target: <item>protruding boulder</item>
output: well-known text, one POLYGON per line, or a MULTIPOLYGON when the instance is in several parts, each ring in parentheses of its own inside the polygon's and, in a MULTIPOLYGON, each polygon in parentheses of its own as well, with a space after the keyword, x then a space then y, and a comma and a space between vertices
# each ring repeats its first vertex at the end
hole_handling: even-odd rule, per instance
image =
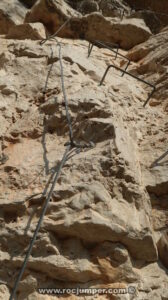
POLYGON ((13 39, 17 39, 21 40, 26 39, 36 40, 46 38, 46 35, 44 25, 41 23, 26 23, 24 24, 16 25, 10 28, 10 29, 7 35, 6 34, 6 38, 13 39))
POLYGON ((98 12, 94 12, 85 16, 81 16, 81 14, 74 10, 66 3, 61 0, 56 1, 52 0, 51 3, 47 1, 41 0, 36 3, 26 17, 26 22, 41 22, 47 27, 48 31, 52 33, 56 32, 61 25, 70 17, 69 23, 57 34, 61 37, 72 38, 78 38, 90 40, 94 40, 98 39, 104 41, 116 43, 121 47, 125 49, 129 49, 138 44, 143 42, 147 40, 151 34, 150 30, 145 24, 143 20, 139 19, 128 19, 122 20, 119 18, 105 18, 102 14, 98 12))
POLYGON ((27 10, 18 0, 6 0, 4 1, 0 1, 0 34, 6 34, 13 25, 17 25, 23 23, 27 10))

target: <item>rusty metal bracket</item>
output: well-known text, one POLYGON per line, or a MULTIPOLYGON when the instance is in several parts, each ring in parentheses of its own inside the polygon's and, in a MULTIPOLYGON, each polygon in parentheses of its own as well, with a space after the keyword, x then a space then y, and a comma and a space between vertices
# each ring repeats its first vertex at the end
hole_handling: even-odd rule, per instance
POLYGON ((108 72, 111 67, 112 67, 122 72, 124 72, 124 74, 126 74, 136 79, 137 80, 142 82, 146 84, 151 87, 152 87, 152 92, 148 95, 147 99, 143 105, 144 108, 149 101, 151 97, 156 90, 156 87, 152 84, 132 74, 112 64, 108 66, 100 82, 100 86, 102 85, 108 72))

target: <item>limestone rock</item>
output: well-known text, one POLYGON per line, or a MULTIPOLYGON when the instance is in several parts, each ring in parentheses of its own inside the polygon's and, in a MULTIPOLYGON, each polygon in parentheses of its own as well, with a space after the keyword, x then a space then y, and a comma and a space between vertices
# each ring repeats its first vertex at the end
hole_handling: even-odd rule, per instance
POLYGON ((0 284, 0 295, 1 299, 8 300, 10 296, 9 290, 8 287, 4 284, 0 284))
MULTIPOLYGON (((29 31, 25 40, 7 39, 5 35, 0 37, 0 196, 0 298, 8 300, 36 227, 54 175, 58 168, 69 139, 69 129, 67 124, 61 73, 58 40, 62 47, 62 61, 65 89, 75 142, 93 146, 79 149, 73 148, 62 170, 54 190, 23 276, 19 284, 16 296, 17 300, 51 300, 54 296, 38 294, 38 288, 125 288, 132 287, 133 294, 122 294, 108 295, 108 298, 118 300, 139 299, 168 299, 167 256, 167 238, 163 232, 167 232, 168 204, 167 145, 168 127, 166 106, 167 28, 153 37, 142 20, 124 18, 120 20, 120 10, 116 9, 117 18, 107 18, 100 13, 93 13, 83 16, 69 5, 59 1, 40 1, 32 7, 29 16, 37 17, 52 33, 71 15, 72 19, 60 34, 70 39, 59 38, 49 41, 42 45, 38 40, 32 40, 29 31), (159 86, 159 77, 163 85, 152 97, 145 109, 143 105, 151 89, 138 80, 111 68, 101 86, 100 81, 108 65, 113 64, 124 69, 127 60, 104 48, 95 47, 88 59, 88 41, 81 40, 87 32, 87 38, 100 38, 109 42, 116 40, 125 48, 135 45, 144 39, 149 39, 129 52, 119 49, 120 54, 129 56, 131 60, 128 71, 159 86)), ((107 294, 87 296, 88 300, 99 299, 107 299, 107 294)), ((59 299, 77 300, 79 295, 62 295, 59 299)), ((120 0, 117 7, 126 6, 120 0)), ((10 30, 17 29, 14 23, 10 30)), ((79 297, 84 300, 86 294, 79 297)), ((38 26, 34 23, 28 26, 38 26)), ((27 28, 25 23, 22 28, 27 28)))
POLYGON ((130 17, 133 18, 143 19, 148 27, 150 28, 151 32, 155 34, 159 32, 163 26, 162 22, 160 20, 158 15, 157 15, 153 12, 149 10, 150 11, 146 10, 144 10, 140 11, 134 12, 130 14, 130 17))
POLYGON ((37 3, 27 15, 26 18, 26 22, 42 22, 47 28, 50 32, 54 33, 62 23, 62 19, 71 18, 69 23, 57 34, 62 37, 75 38, 79 38, 91 40, 97 39, 98 40, 107 41, 119 44, 123 49, 129 49, 134 46, 147 40, 151 34, 150 30, 145 24, 143 20, 137 19, 125 19, 122 21, 119 19, 105 18, 99 13, 93 13, 80 18, 79 13, 78 13, 67 5, 68 4, 61 6, 61 0, 57 2, 52 2, 54 8, 51 12, 50 7, 42 0, 37 3))
POLYGON ((88 28, 85 35, 87 39, 91 40, 96 39, 104 41, 108 41, 119 44, 121 48, 128 49, 132 48, 133 46, 143 42, 143 41, 148 39, 151 34, 150 30, 149 29, 142 20, 138 19, 124 19, 123 21, 119 21, 113 20, 110 18, 105 18, 99 15, 93 14, 94 15, 89 15, 86 19, 88 22, 88 28), (97 26, 99 27, 99 31, 96 30, 97 26))
POLYGON ((9 29, 13 27, 13 25, 18 25, 22 23, 23 23, 27 10, 24 6, 20 4, 19 0, 7 0, 5 1, 1 1, 0 4, 0 34, 4 34, 8 33, 9 29))
MULTIPOLYGON (((157 101, 164 100, 166 101, 168 95, 167 92, 167 50, 166 50, 168 42, 168 28, 165 28, 165 30, 149 38, 149 40, 141 45, 141 47, 137 46, 132 49, 128 54, 128 58, 129 58, 134 61, 138 62, 137 72, 140 74, 145 74, 146 79, 147 79, 154 82, 156 86, 156 90, 155 97, 159 100, 157 101)), ((167 102, 166 104, 165 102, 165 108, 166 106, 167 102)))
POLYGON ((11 39, 21 39, 19 40, 26 39, 31 39, 33 40, 42 39, 46 38, 45 29, 43 25, 44 24, 38 23, 24 23, 26 24, 17 25, 13 26, 8 32, 8 35, 7 33, 6 38, 11 39))
MULTIPOLYGON (((70 7, 67 3, 62 0, 57 1, 55 0, 39 0, 32 8, 27 14, 25 18, 25 22, 29 23, 38 22, 42 22, 47 28, 49 32, 55 33, 55 32, 66 20, 68 18, 76 17, 80 15, 80 13, 70 7)), ((61 30, 61 36, 63 36, 66 31, 67 26, 61 30)))

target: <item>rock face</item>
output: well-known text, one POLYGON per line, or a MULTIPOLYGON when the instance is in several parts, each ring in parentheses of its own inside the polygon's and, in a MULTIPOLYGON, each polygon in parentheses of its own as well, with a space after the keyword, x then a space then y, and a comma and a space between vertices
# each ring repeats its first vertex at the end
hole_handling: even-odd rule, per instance
POLYGON ((130 51, 127 56, 133 61, 138 62, 138 67, 136 67, 136 71, 140 74, 144 74, 145 78, 151 81, 155 82, 157 90, 155 94, 157 101, 153 102, 153 105, 157 105, 159 103, 163 105, 165 110, 168 110, 168 77, 167 73, 168 63, 167 55, 168 37, 168 27, 167 27, 158 34, 149 38, 149 40, 141 45, 141 47, 137 46, 130 51))
MULTIPOLYGON (((149 29, 144 29, 144 20, 131 19, 107 18, 100 13, 92 13, 84 16, 64 2, 44 1, 39 0, 32 8, 26 18, 26 23, 19 25, 13 24, 0 39, 0 170, 0 298, 8 300, 36 227, 54 175, 58 169, 69 137, 69 130, 67 124, 60 66, 60 48, 57 41, 61 42, 61 49, 64 83, 75 141, 92 146, 87 148, 73 149, 62 170, 54 190, 23 276, 18 286, 16 300, 30 299, 51 300, 54 296, 39 294, 38 288, 125 288, 132 287, 133 294, 113 294, 87 295, 88 299, 113 299, 117 300, 168 299, 167 255, 168 207, 168 156, 167 141, 168 137, 167 104, 167 28, 155 35, 151 36, 149 29), (119 49, 120 57, 108 49, 95 47, 88 59, 88 41, 77 39, 84 29, 86 39, 101 38, 109 42, 117 40, 124 49, 137 45, 129 51, 119 49), (145 109, 143 105, 151 89, 143 83, 128 75, 121 76, 120 72, 111 68, 101 86, 100 81, 108 65, 125 68, 127 61, 127 56, 131 61, 127 71, 156 85, 156 90, 145 109), (71 14, 72 20, 59 34, 69 38, 58 37, 43 44, 36 40, 45 36, 43 25, 53 33, 71 14), (141 32, 148 32, 147 41, 139 45, 141 32), (82 29, 84 21, 93 26, 82 29)), ((58 299, 78 299, 79 295, 66 295, 58 299)), ((86 295, 80 296, 84 300, 86 295)))
POLYGON ((119 44, 121 48, 128 49, 132 48, 134 46, 147 40, 151 34, 150 30, 145 24, 143 20, 139 19, 124 19, 124 20, 112 18, 105 18, 101 13, 95 13, 89 14, 83 17, 78 13, 74 10, 66 3, 62 4, 62 0, 56 1, 52 1, 52 6, 46 1, 40 0, 32 9, 26 16, 26 22, 41 22, 47 27, 48 31, 53 33, 57 31, 58 27, 63 24, 66 18, 71 18, 68 24, 60 31, 58 35, 62 37, 88 39, 86 40, 98 39, 103 41, 107 41, 119 44))
POLYGON ((13 27, 13 25, 17 25, 23 23, 27 10, 24 6, 20 4, 19 0, 8 0, 4 1, 1 1, 0 4, 0 34, 6 34, 11 27, 13 27))
POLYGON ((152 32, 152 33, 156 34, 157 33, 162 29, 163 25, 159 17, 154 12, 147 10, 139 10, 141 11, 133 12, 130 14, 130 18, 134 18, 143 19, 148 27, 149 27, 152 32))
POLYGON ((45 39, 46 37, 45 30, 44 26, 40 23, 26 23, 24 24, 16 25, 9 29, 8 33, 6 36, 6 38, 11 39, 30 39, 35 40, 40 39, 38 40, 45 39))

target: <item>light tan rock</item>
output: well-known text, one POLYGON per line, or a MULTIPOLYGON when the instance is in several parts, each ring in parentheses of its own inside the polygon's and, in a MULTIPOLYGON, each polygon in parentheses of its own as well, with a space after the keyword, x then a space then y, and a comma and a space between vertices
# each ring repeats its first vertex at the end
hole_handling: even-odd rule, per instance
POLYGON ((10 296, 9 290, 7 286, 3 284, 0 284, 0 295, 1 299, 8 300, 10 296))
POLYGON ((46 38, 45 29, 43 25, 44 24, 38 23, 26 23, 24 24, 12 26, 12 28, 11 28, 6 36, 6 38, 11 39, 18 39, 20 40, 25 39, 29 39, 36 40, 41 39, 39 40, 46 38))
POLYGON ((141 47, 137 46, 131 50, 128 54, 128 58, 134 61, 138 62, 139 66, 136 69, 138 74, 144 74, 148 81, 153 82, 156 86, 155 98, 159 101, 157 103, 165 101, 165 108, 167 104, 168 93, 167 84, 167 53, 168 37, 167 39, 168 33, 168 28, 165 28, 165 30, 156 35, 152 37, 146 42, 141 45, 141 47))
POLYGON ((61 0, 54 2, 53 0, 52 5, 53 9, 51 10, 49 5, 43 0, 37 2, 37 3, 27 15, 25 20, 28 22, 43 22, 49 31, 53 33, 56 32, 60 25, 62 25, 62 19, 71 18, 69 22, 58 34, 58 36, 72 38, 79 38, 91 40, 97 39, 99 40, 113 42, 118 44, 125 49, 129 49, 134 46, 147 40, 151 34, 150 30, 145 24, 143 20, 137 19, 130 19, 122 21, 119 19, 106 18, 99 13, 93 13, 82 17, 74 10, 64 3, 63 6, 61 0))
MULTIPOLYGON (((30 299, 50 300, 54 296, 38 294, 38 287, 55 287, 60 288, 73 287, 92 288, 97 287, 110 288, 134 286, 136 290, 134 295, 110 295, 114 300, 143 299, 167 299, 168 281, 166 271, 158 260, 157 243, 166 227, 167 217, 167 160, 166 156, 151 169, 152 163, 167 150, 167 114, 160 103, 156 106, 147 105, 145 110, 142 106, 148 93, 144 84, 126 75, 122 78, 117 70, 110 69, 103 85, 98 85, 108 64, 113 63, 117 66, 123 66, 125 61, 119 58, 115 61, 115 54, 108 50, 95 47, 89 59, 87 57, 87 49, 88 43, 84 41, 58 38, 62 45, 62 57, 65 85, 75 140, 95 143, 95 147, 79 152, 74 152, 63 168, 57 184, 55 188, 23 277, 18 288, 17 300, 30 299)), ((45 193, 53 172, 57 169, 65 149, 64 143, 68 141, 68 129, 62 90, 58 47, 55 41, 48 42, 42 46, 38 41, 5 39, 3 36, 0 40, 0 108, 1 114, 0 123, 1 129, 0 144, 1 160, 5 154, 9 159, 0 162, 0 281, 4 298, 9 299, 9 292, 12 288, 37 224, 45 198, 45 193), (49 77, 46 85, 48 73, 49 77)), ((129 67, 134 72, 139 68, 139 62, 135 60, 129 67)), ((87 296, 89 300, 96 298, 107 299, 107 295, 87 296)), ((163 49, 166 44, 166 37, 160 36, 163 49)), ((153 47, 153 56, 158 49, 151 42, 149 48, 153 47)), ((151 67, 151 79, 155 79, 155 69, 151 67)), ((79 299, 76 295, 69 295, 66 299, 79 299)), ((166 64, 160 60, 161 67, 166 64)), ((91 18, 93 14, 82 18, 91 18)), ((154 96, 150 101, 157 101, 154 96)), ((125 55, 126 51, 118 50, 125 55)), ((122 22, 127 25, 127 19, 122 22)))
POLYGON ((22 23, 23 23, 27 10, 19 1, 20 0, 7 0, 5 1, 1 1, 0 4, 0 34, 4 34, 8 33, 9 29, 13 27, 13 25, 18 25, 22 23))
MULTIPOLYGON (((38 22, 42 22, 47 28, 50 32, 55 33, 56 30, 66 21, 67 17, 76 17, 82 14, 80 14, 80 13, 70 7, 65 1, 61 0, 58 1, 54 0, 38 0, 37 2, 27 14, 25 18, 25 22, 29 23, 38 22)), ((63 36, 66 31, 67 26, 61 30, 61 36, 63 36)))
POLYGON ((121 48, 128 49, 132 48, 133 46, 143 42, 143 41, 148 39, 151 34, 150 30, 149 29, 145 24, 143 20, 137 19, 126 19, 122 20, 122 21, 109 18, 105 18, 100 15, 92 14, 93 15, 89 15, 86 19, 87 24, 88 22, 88 28, 86 32, 85 37, 90 40, 95 39, 113 42, 119 44, 121 48), (97 27, 99 27, 99 31, 96 30, 97 27))
POLYGON ((144 20, 146 25, 150 28, 151 32, 155 34, 159 32, 165 26, 161 21, 159 17, 160 16, 156 14, 152 11, 148 10, 141 10, 139 11, 134 11, 128 16, 131 18, 135 18, 142 19, 144 20))

